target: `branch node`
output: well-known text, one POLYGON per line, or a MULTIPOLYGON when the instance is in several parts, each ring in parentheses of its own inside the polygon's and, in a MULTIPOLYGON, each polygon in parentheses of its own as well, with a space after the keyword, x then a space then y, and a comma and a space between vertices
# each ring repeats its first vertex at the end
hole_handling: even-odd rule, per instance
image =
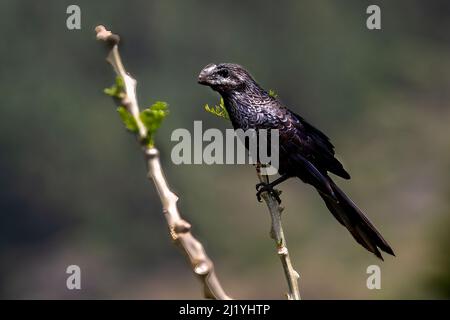
POLYGON ((101 40, 107 42, 110 46, 118 45, 120 41, 120 37, 117 35, 106 29, 103 25, 100 25, 95 28, 96 34, 96 38, 97 40, 101 40))
POLYGON ((128 96, 124 96, 121 101, 124 107, 129 111, 131 111, 131 107, 132 103, 129 97, 128 96))
POLYGON ((158 149, 154 148, 147 148, 146 150, 145 148, 145 153, 148 157, 150 159, 154 158, 159 156, 159 152, 158 149))
POLYGON ((208 263, 204 261, 200 261, 194 268, 194 271, 197 275, 202 276, 206 275, 209 273, 210 269, 210 267, 208 263))
POLYGON ((182 220, 176 222, 174 228, 174 232, 176 232, 178 234, 182 233, 186 233, 190 231, 191 229, 191 224, 190 224, 186 221, 182 219, 182 220))
POLYGON ((285 256, 289 255, 288 254, 288 249, 284 246, 280 246, 278 249, 278 255, 285 256))

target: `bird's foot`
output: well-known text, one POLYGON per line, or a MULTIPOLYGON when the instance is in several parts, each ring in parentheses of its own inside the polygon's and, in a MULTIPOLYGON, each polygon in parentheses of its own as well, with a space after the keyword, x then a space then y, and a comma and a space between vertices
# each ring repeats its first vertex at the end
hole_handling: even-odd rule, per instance
POLYGON ((261 202, 261 193, 266 192, 267 192, 271 195, 277 200, 278 204, 281 204, 281 200, 280 196, 281 192, 280 190, 274 189, 272 185, 267 183, 261 182, 256 185, 256 189, 257 191, 256 195, 259 202, 261 202))

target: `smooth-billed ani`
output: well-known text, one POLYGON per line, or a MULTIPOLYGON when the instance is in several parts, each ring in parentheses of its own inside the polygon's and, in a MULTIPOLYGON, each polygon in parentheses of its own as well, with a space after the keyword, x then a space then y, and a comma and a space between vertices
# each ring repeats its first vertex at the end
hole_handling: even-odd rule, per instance
POLYGON ((300 116, 287 108, 276 98, 260 87, 249 73, 242 67, 236 64, 224 63, 220 64, 209 64, 200 73, 198 79, 199 83, 210 87, 221 95, 233 125, 235 129, 279 129, 279 172, 281 177, 266 185, 258 185, 258 198, 262 190, 273 192, 273 187, 291 177, 297 177, 316 188, 329 210, 339 222, 347 228, 356 241, 379 258, 383 259, 379 249, 394 256, 393 250, 365 215, 353 202, 333 181, 328 174, 329 172, 348 180, 350 176, 339 161, 335 157, 334 147, 327 136, 300 116))

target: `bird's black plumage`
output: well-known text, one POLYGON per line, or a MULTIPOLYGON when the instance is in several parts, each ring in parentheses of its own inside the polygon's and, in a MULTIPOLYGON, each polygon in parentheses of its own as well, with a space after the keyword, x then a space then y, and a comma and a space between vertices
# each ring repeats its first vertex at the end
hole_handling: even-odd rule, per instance
POLYGON ((212 64, 207 65, 201 72, 199 76, 199 83, 209 86, 221 95, 233 125, 235 129, 279 129, 279 173, 286 177, 297 177, 316 188, 323 199, 327 207, 337 220, 348 229, 357 242, 381 259, 380 249, 394 256, 393 250, 363 213, 328 176, 329 172, 348 180, 350 176, 335 156, 334 147, 327 136, 300 116, 287 108, 276 98, 260 87, 250 74, 242 67, 236 64, 223 63, 218 65, 212 64))

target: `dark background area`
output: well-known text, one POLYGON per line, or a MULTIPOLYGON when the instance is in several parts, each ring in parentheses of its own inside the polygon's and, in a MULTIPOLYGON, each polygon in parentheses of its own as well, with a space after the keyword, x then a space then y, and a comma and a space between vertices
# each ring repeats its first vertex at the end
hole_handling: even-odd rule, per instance
POLYGON ((235 62, 247 67, 263 87, 275 89, 284 103, 332 137, 338 156, 352 175, 351 182, 336 181, 367 213, 393 247, 398 256, 382 262, 360 248, 331 215, 311 188, 293 180, 283 185, 285 231, 293 262, 301 276, 300 283, 304 299, 450 298, 450 238, 448 232, 450 225, 450 107, 450 1, 247 1, 22 1, 2 0, 0 6, 2 25, 0 51, 1 60, 0 85, 1 98, 0 143, 0 298, 140 298, 202 298, 201 289, 180 252, 171 244, 157 194, 146 179, 144 162, 134 138, 125 132, 110 98, 102 90, 113 83, 114 74, 105 60, 105 50, 95 39, 94 26, 103 24, 123 37, 122 50, 125 66, 137 79, 141 107, 162 99, 170 104, 171 113, 156 136, 169 184, 180 197, 179 208, 216 264, 218 275, 229 294, 237 298, 282 298, 286 288, 283 273, 268 232, 270 220, 266 208, 255 199, 256 174, 251 166, 188 165, 176 166, 170 161, 170 133, 177 128, 193 129, 193 120, 203 120, 203 127, 231 128, 231 124, 202 110, 205 103, 215 104, 219 96, 195 82, 199 71, 210 62, 235 62), (82 291, 66 290, 66 266, 78 264, 82 271, 82 291), (82 12, 82 30, 69 31, 66 27, 66 7, 78 3, 82 12), (369 31, 366 26, 368 4, 378 4, 382 11, 382 31, 369 31), (366 267, 378 263, 382 272, 382 290, 366 289, 366 267))

